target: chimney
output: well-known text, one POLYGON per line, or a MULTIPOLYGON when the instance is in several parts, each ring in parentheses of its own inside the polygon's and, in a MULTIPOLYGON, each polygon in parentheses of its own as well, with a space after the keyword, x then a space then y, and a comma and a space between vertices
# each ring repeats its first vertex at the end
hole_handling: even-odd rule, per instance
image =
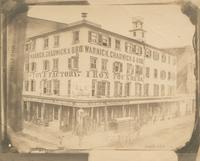
POLYGON ((84 12, 80 14, 82 15, 81 16, 84 21, 87 17, 87 14, 89 14, 84 12))
POLYGON ((145 40, 145 32, 146 32, 143 28, 143 19, 139 17, 136 17, 132 18, 132 23, 133 27, 132 30, 130 30, 132 37, 137 40, 140 41, 144 42, 145 40))

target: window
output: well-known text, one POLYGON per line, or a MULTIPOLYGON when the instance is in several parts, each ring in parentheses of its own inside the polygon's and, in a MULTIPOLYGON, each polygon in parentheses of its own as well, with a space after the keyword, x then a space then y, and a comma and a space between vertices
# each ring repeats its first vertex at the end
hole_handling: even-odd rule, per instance
POLYGON ((33 62, 31 64, 31 72, 35 72, 36 70, 36 64, 37 63, 33 62))
POLYGON ((29 72, 29 63, 25 63, 24 68, 25 72, 29 72))
POLYGON ((44 49, 47 49, 49 46, 49 40, 50 39, 46 38, 44 40, 44 49))
POLYGON ((29 82, 30 81, 26 80, 25 79, 24 84, 25 91, 29 91, 29 82))
POLYGON ((73 43, 78 43, 79 41, 79 31, 74 31, 73 34, 73 43))
POLYGON ((136 81, 135 86, 135 96, 141 96, 142 94, 142 84, 141 83, 137 83, 136 81))
POLYGON ((136 46, 136 54, 138 55, 142 55, 142 47, 140 46, 136 46))
POLYGON ((31 43, 29 42, 30 43, 26 43, 25 47, 25 51, 28 51, 26 52, 30 51, 31 47, 31 43))
POLYGON ((115 40, 115 49, 120 50, 120 40, 115 40))
MULTIPOLYGON (((110 83, 106 81, 100 81, 96 82, 97 84, 97 96, 109 96, 110 94, 110 83)), ((95 85, 94 83, 93 86, 94 89, 95 85)), ((95 84, 95 80, 94 82, 95 84)))
POLYGON ((36 90, 36 81, 35 80, 31 80, 31 90, 32 92, 36 90))
POLYGON ((118 73, 122 72, 123 70, 123 64, 120 62, 114 62, 113 65, 113 72, 118 73))
POLYGON ((96 87, 97 81, 96 80, 92 80, 92 96, 96 96, 96 87))
POLYGON ((125 96, 130 96, 131 87, 131 83, 130 82, 126 82, 128 83, 125 83, 125 96))
POLYGON ((149 78, 150 76, 150 68, 148 67, 146 67, 146 78, 149 78))
POLYGON ((162 57, 162 61, 163 63, 166 62, 166 55, 163 54, 162 57))
POLYGON ((71 93, 71 80, 68 80, 68 94, 70 97, 71 93))
POLYGON ((172 79, 171 78, 171 72, 168 72, 168 80, 172 79))
POLYGON ((127 74, 134 74, 134 65, 127 63, 127 74))
POLYGON ((165 96, 165 87, 162 83, 161 88, 161 96, 165 96))
POLYGON ((154 78, 157 78, 158 76, 158 70, 156 69, 154 69, 154 78))
POLYGON ((88 34, 88 42, 94 43, 97 44, 108 47, 111 47, 111 38, 108 36, 96 33, 96 32, 89 31, 88 34))
POLYGON ((91 55, 90 60, 90 68, 93 69, 97 69, 97 58, 96 57, 92 57, 91 55))
POLYGON ((163 80, 167 79, 166 78, 166 72, 162 70, 160 73, 160 78, 163 80))
POLYGON ((115 81, 114 84, 114 96, 117 97, 121 97, 122 95, 122 83, 121 82, 115 81))
POLYGON ((150 49, 146 49, 145 53, 145 57, 150 58, 151 58, 151 50, 150 49))
POLYGON ((136 49, 135 48, 136 46, 130 43, 126 42, 125 45, 125 52, 130 53, 131 54, 137 52, 135 51, 136 49))
POLYGON ((138 65, 136 65, 136 70, 135 71, 136 75, 142 75, 143 71, 143 70, 142 66, 138 65))
POLYGON ((168 54, 168 64, 170 64, 171 60, 171 58, 168 54))
POLYGON ((159 60, 159 53, 155 51, 153 53, 153 59, 155 60, 159 60))
POLYGON ((48 80, 47 83, 47 94, 51 94, 51 80, 48 80))
POLYGON ((43 63, 43 69, 44 71, 48 71, 50 68, 50 64, 48 60, 44 60, 43 63))
POLYGON ((36 47, 36 40, 32 40, 31 45, 31 50, 34 51, 36 47))
POLYGON ((102 36, 102 45, 108 47, 111 45, 111 38, 107 36, 102 36))
POLYGON ((107 71, 107 66, 108 60, 106 59, 102 59, 102 71, 107 71))
POLYGON ((174 56, 173 61, 173 65, 176 65, 176 58, 174 56))
POLYGON ((42 93, 45 94, 51 94, 51 80, 43 80, 41 81, 41 85, 42 93))
POLYGON ((47 92, 47 80, 44 80, 40 83, 43 85, 41 85, 43 88, 43 94, 46 94, 47 92))
MULTIPOLYGON (((89 31, 88 41, 94 43, 98 43, 98 34, 94 32, 89 31)), ((100 39, 100 41, 101 41, 101 40, 100 39)))
POLYGON ((145 84, 144 85, 144 96, 149 96, 149 84, 147 83, 145 84))
POLYGON ((159 96, 159 85, 158 84, 154 84, 154 89, 153 93, 154 91, 154 96, 159 96))
POLYGON ((68 68, 71 69, 78 69, 78 63, 79 65, 78 61, 78 57, 76 56, 72 56, 72 57, 68 59, 68 68))
POLYGON ((58 65, 59 59, 57 58, 55 59, 53 59, 53 71, 58 71, 58 65))
POLYGON ((54 47, 58 47, 59 46, 60 38, 57 34, 55 37, 54 35, 54 47))
POLYGON ((107 95, 109 98, 110 94, 110 82, 107 82, 107 95))
POLYGON ((98 81, 97 86, 97 96, 105 96, 106 94, 106 82, 104 81, 98 81))
POLYGON ((133 32, 133 36, 136 36, 136 32, 133 32))
POLYGON ((53 80, 53 94, 55 95, 59 95, 60 83, 60 81, 58 80, 53 80))

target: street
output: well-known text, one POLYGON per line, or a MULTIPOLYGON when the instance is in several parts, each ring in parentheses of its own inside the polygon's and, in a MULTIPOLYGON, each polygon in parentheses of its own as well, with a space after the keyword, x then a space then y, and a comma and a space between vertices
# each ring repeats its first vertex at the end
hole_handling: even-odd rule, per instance
POLYGON ((88 135, 81 138, 72 134, 71 132, 66 133, 50 129, 51 128, 45 127, 37 126, 30 123, 25 123, 24 129, 22 133, 12 133, 11 135, 15 143, 20 142, 17 148, 22 151, 31 152, 31 149, 37 148, 52 149, 57 150, 62 148, 66 151, 72 149, 126 149, 173 149, 183 145, 188 141, 191 135, 193 127, 194 121, 194 115, 185 116, 168 120, 159 121, 154 123, 150 122, 142 127, 138 133, 136 134, 131 131, 119 132, 110 131, 106 131, 100 130, 88 135))

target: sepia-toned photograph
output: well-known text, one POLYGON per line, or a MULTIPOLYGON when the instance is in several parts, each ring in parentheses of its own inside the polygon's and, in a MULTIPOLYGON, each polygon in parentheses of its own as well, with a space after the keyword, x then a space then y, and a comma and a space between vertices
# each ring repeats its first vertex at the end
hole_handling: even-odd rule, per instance
MULTIPOLYGON (((197 19, 186 15, 194 16, 188 10, 196 5, 189 3, 183 7, 173 1, 150 2, 144 1, 106 1, 94 0, 82 1, 80 6, 76 4, 66 5, 48 5, 44 4, 36 5, 30 0, 30 6, 26 9, 21 6, 20 10, 25 9, 27 14, 14 17, 17 12, 11 12, 7 21, 8 25, 1 33, 1 41, 5 32, 7 36, 6 50, 3 46, 1 52, 7 52, 6 60, 2 55, 1 57, 1 137, 7 138, 9 142, 8 147, 12 147, 12 150, 21 153, 65 153, 71 151, 85 151, 102 150, 106 153, 106 150, 129 150, 134 151, 139 150, 150 151, 154 150, 169 151, 183 147, 190 141, 195 129, 195 122, 199 114, 197 110, 198 78, 199 71, 196 53, 197 49, 197 29, 192 18, 197 19), (7 73, 3 72, 6 66, 7 73), (6 81, 2 80, 6 75, 6 81)), ((1 25, 1 29, 5 26, 1 25)))

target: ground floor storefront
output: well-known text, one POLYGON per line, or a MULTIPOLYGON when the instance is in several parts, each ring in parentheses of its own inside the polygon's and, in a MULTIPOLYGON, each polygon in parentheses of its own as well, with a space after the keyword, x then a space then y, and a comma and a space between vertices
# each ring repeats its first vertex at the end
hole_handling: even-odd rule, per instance
MULTIPOLYGON (((132 102, 127 102, 112 104, 104 105, 96 103, 93 107, 89 101, 87 106, 74 106, 69 105, 69 106, 61 104, 57 101, 52 102, 38 101, 40 100, 25 99, 23 103, 23 116, 25 122, 31 122, 38 125, 51 127, 51 128, 56 130, 77 132, 77 127, 83 129, 85 134, 93 132, 100 128, 108 131, 111 127, 111 123, 115 120, 120 120, 120 121, 130 119, 137 124, 143 125, 151 121, 153 122, 170 119, 189 114, 193 113, 195 104, 193 99, 183 100, 162 101, 158 102, 154 101, 132 102)), ((84 102, 85 104, 88 102, 84 102)), ((126 124, 122 124, 123 126, 126 124)))

